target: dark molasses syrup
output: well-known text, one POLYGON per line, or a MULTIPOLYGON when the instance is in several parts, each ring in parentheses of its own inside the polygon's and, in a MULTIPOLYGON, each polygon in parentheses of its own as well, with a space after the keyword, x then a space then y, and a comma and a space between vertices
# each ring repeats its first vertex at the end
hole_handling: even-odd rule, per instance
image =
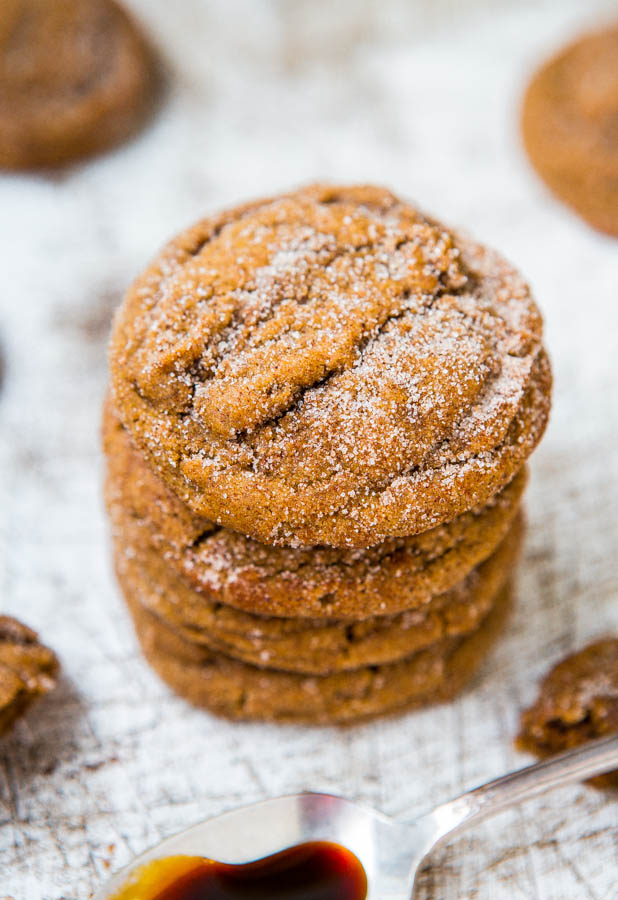
POLYGON ((312 842, 299 845, 252 863, 241 865, 229 865, 199 857, 176 856, 154 861, 138 870, 125 888, 117 894, 114 900, 365 900, 367 893, 367 881, 364 869, 355 855, 341 845, 325 842, 312 842))

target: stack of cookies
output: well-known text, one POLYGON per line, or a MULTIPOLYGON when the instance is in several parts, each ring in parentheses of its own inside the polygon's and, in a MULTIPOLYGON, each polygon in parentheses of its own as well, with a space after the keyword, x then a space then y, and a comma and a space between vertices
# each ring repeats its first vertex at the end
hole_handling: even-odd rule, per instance
POLYGON ((450 698, 462 688, 492 645, 508 610, 510 578, 521 540, 520 503, 526 480, 524 463, 543 433, 549 412, 550 368, 542 343, 542 320, 524 282, 502 258, 433 222, 385 190, 368 187, 340 188, 319 185, 243 206, 202 221, 172 241, 132 287, 116 318, 111 343, 111 389, 103 417, 107 464, 106 500, 112 524, 117 574, 146 657, 170 686, 193 702, 232 717, 322 722, 345 721, 450 698))

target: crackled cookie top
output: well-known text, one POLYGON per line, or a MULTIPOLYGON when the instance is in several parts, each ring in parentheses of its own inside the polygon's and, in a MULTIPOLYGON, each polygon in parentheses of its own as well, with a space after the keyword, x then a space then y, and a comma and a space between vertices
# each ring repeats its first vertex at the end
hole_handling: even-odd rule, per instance
POLYGON ((118 412, 133 438, 179 496, 198 514, 269 543, 368 546, 390 536, 420 532, 487 499, 513 476, 539 439, 547 419, 550 375, 541 343, 542 321, 526 286, 504 261, 427 219, 388 192, 375 188, 331 188, 318 185, 206 219, 175 239, 131 289, 116 319, 111 346, 112 387, 118 412))
POLYGON ((522 124, 526 148, 534 166, 556 194, 596 228, 618 236, 618 25, 585 35, 552 58, 537 72, 528 88, 524 101, 522 124))
POLYGON ((94 152, 125 138, 142 118, 150 103, 154 78, 151 55, 143 39, 122 9, 112 0, 2 0, 0 7, 0 167, 25 168, 54 165, 94 152))

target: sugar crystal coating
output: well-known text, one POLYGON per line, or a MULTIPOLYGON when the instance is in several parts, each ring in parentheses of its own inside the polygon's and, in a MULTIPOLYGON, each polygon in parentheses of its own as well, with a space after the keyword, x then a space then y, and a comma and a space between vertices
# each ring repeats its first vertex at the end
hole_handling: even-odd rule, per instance
POLYGON ((205 219, 173 240, 129 292, 116 320, 110 349, 114 405, 136 443, 186 504, 199 514, 270 544, 368 546, 391 536, 419 533, 486 500, 514 476, 541 436, 548 416, 550 377, 548 361, 541 344, 542 321, 526 285, 505 261, 428 219, 386 191, 372 187, 336 188, 317 185, 205 219))
POLYGON ((107 402, 103 422, 104 447, 107 459, 105 498, 115 540, 144 550, 156 553, 167 568, 174 570, 209 601, 268 616, 299 617, 311 620, 341 618, 356 620, 415 608, 426 604, 430 598, 451 588, 494 551, 507 532, 517 512, 526 482, 526 468, 487 503, 419 535, 390 539, 367 549, 316 547, 292 548, 267 546, 191 513, 133 448, 124 429, 107 402))

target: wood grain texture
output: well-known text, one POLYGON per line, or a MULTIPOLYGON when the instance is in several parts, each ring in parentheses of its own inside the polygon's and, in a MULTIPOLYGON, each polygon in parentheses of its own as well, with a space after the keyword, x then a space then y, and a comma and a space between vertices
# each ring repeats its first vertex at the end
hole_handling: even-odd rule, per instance
MULTIPOLYGON (((321 23, 302 33, 304 18, 283 0, 235 2, 140 0, 134 4, 164 49, 173 77, 166 106, 148 131, 122 150, 80 168, 47 177, 0 177, 0 344, 5 361, 0 403, 0 594, 3 611, 23 617, 60 654, 65 670, 59 689, 28 716, 0 746, 0 900, 85 900, 109 872, 164 835, 239 803, 305 788, 342 793, 404 818, 528 760, 511 748, 519 710, 535 696, 537 680, 554 661, 603 632, 618 630, 618 403, 615 392, 618 373, 618 242, 598 236, 549 197, 524 160, 517 135, 517 105, 529 68, 562 39, 614 5, 566 0, 475 13, 469 22, 459 13, 423 32, 407 4, 392 0, 393 21, 375 18, 383 5, 368 3, 360 32, 340 12, 326 42, 329 3, 313 4, 321 23), (169 235, 207 210, 318 178, 385 182, 429 210, 499 248, 527 274, 544 311, 556 378, 553 420, 535 460, 528 501, 529 535, 518 587, 519 604, 509 632, 469 692, 454 704, 345 731, 229 724, 194 710, 171 695, 142 661, 112 578, 100 493, 99 413, 106 377, 104 345, 112 309, 131 278, 169 235)), ((618 808, 616 800, 583 786, 553 793, 476 830, 435 855, 421 882, 419 898, 510 900, 608 900, 616 896, 618 808)), ((342 3, 349 16, 363 7, 342 3)))

